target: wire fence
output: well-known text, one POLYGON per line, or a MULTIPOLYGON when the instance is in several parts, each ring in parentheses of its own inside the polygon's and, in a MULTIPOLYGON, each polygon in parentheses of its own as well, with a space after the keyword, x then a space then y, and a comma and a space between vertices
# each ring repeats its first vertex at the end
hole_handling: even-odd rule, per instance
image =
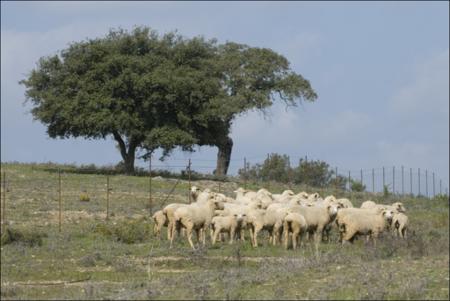
MULTIPOLYGON (((97 219, 109 220, 110 217, 118 214, 128 216, 152 213, 172 202, 191 203, 190 192, 193 179, 213 180, 214 190, 232 195, 237 186, 248 187, 247 168, 251 163, 244 157, 241 164, 241 175, 216 178, 213 174, 215 167, 214 161, 201 161, 197 163, 190 159, 175 165, 163 164, 153 164, 152 160, 148 160, 147 175, 131 178, 124 175, 94 174, 96 170, 87 170, 83 173, 56 168, 34 168, 27 172, 22 173, 18 170, 13 169, 6 171, 3 164, 0 181, 2 202, 1 207, 1 215, 2 225, 6 223, 9 211, 16 211, 26 208, 26 214, 14 214, 14 221, 24 223, 45 213, 45 218, 57 225, 60 232, 69 215, 72 222, 86 211, 97 219), (165 177, 164 181, 154 181, 162 174, 174 175, 181 170, 185 176, 176 178, 165 177), (51 171, 44 176, 37 176, 38 171, 51 171), (81 194, 89 195, 87 200, 81 199, 81 194), (202 170, 201 175, 195 170, 202 170)), ((448 196, 448 188, 443 186, 443 181, 432 170, 402 166, 384 166, 376 168, 353 170, 346 170, 334 167, 334 177, 339 176, 346 179, 344 191, 351 191, 351 182, 358 181, 365 185, 365 191, 374 193, 386 191, 395 196, 409 195, 429 198, 444 194, 448 196)), ((270 182, 260 183, 270 190, 270 182)), ((330 184, 330 187, 321 187, 337 189, 330 184)))

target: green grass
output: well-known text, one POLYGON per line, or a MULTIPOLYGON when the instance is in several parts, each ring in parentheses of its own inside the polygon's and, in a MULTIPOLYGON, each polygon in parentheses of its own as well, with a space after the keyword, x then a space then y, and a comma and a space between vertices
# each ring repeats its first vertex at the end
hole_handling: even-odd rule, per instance
MULTIPOLYGON (((1 299, 298 299, 449 299, 449 206, 447 199, 402 198, 394 196, 384 199, 381 194, 351 193, 334 190, 318 190, 301 186, 291 187, 295 192, 304 191, 349 198, 356 207, 368 199, 384 203, 400 201, 406 206, 410 220, 410 237, 405 242, 384 234, 376 246, 364 243, 363 239, 357 240, 354 245, 342 246, 336 243, 335 232, 331 242, 320 244, 319 255, 315 255, 311 246, 307 244, 297 251, 285 250, 281 247, 268 245, 263 233, 259 240, 263 245, 255 249, 248 242, 210 246, 192 251, 184 238, 178 238, 171 250, 164 230, 161 240, 152 236, 149 207, 148 178, 135 176, 110 175, 110 219, 106 222, 106 175, 62 173, 62 200, 63 214, 62 233, 58 232, 58 174, 45 166, 28 164, 2 164, 7 177, 6 217, 10 231, 16 234, 15 239, 1 244, 1 299), (89 202, 79 201, 82 193, 89 194, 89 202), (63 285, 57 281, 86 280, 63 285)), ((161 208, 166 197, 178 180, 152 180, 153 210, 161 208)), ((165 204, 172 202, 187 202, 188 181, 180 180, 165 204)), ((249 188, 256 189, 264 186, 274 192, 281 192, 289 186, 276 183, 247 183, 249 188)), ((231 196, 240 183, 226 182, 220 184, 221 192, 231 196)), ((210 187, 217 192, 219 182, 203 180, 192 183, 202 188, 210 187)), ((7 233, 4 226, 1 233, 7 233)))

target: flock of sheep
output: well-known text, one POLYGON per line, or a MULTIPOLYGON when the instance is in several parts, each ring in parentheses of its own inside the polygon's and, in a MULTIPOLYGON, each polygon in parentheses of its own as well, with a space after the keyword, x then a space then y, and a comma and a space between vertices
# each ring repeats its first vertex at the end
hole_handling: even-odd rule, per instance
POLYGON ((252 246, 258 247, 258 234, 262 231, 268 231, 269 237, 269 243, 275 245, 283 243, 286 250, 291 243, 294 250, 304 241, 305 234, 314 243, 316 250, 321 240, 330 240, 330 231, 334 228, 340 235, 341 243, 352 242, 358 235, 366 235, 366 239, 372 238, 374 243, 381 232, 393 230, 399 237, 405 238, 408 224, 408 217, 403 213, 406 211, 402 203, 397 202, 390 205, 377 204, 371 201, 364 202, 360 208, 354 208, 350 200, 343 198, 338 199, 331 195, 322 199, 318 193, 309 194, 303 191, 297 194, 290 190, 286 190, 280 194, 273 194, 263 188, 256 192, 240 188, 235 191, 237 197, 231 198, 219 193, 206 189, 202 191, 194 185, 190 190, 191 197, 194 201, 190 204, 176 203, 170 204, 153 214, 154 228, 154 234, 160 236, 162 227, 167 227, 167 235, 171 246, 176 235, 183 229, 191 247, 195 249, 192 239, 193 232, 196 231, 197 239, 205 245, 207 232, 209 231, 213 245, 219 240, 223 240, 223 234, 228 233, 230 245, 236 238, 245 241, 245 230, 248 230, 252 246))

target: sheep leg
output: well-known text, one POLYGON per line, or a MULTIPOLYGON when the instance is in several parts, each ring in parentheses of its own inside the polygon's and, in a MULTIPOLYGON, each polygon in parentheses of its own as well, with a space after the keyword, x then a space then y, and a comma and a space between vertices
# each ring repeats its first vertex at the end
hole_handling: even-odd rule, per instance
POLYGON ((253 244, 254 242, 253 246, 255 247, 258 247, 257 238, 257 236, 259 232, 262 229, 259 227, 254 229, 253 240, 254 238, 253 244))
POLYGON ((168 240, 171 240, 172 238, 173 226, 174 228, 173 222, 169 222, 168 227, 167 236, 168 240))
POLYGON ((230 237, 229 244, 233 244, 233 241, 235 233, 235 229, 233 228, 231 228, 229 235, 230 237))
POLYGON ((186 229, 188 241, 192 249, 195 250, 194 243, 193 245, 192 238, 192 227, 191 229, 190 227, 186 229))
POLYGON ((206 244, 206 233, 208 226, 209 225, 205 225, 204 228, 201 229, 202 237, 202 243, 204 247, 206 244))
POLYGON ((285 249, 288 249, 289 243, 289 231, 284 231, 284 245, 285 249))
POLYGON ((244 229, 241 229, 240 232, 240 240, 243 242, 245 242, 245 234, 244 229))
POLYGON ((217 238, 218 235, 220 231, 220 229, 216 228, 214 232, 212 240, 212 244, 215 245, 217 238))
POLYGON ((299 232, 295 231, 292 233, 292 237, 293 249, 296 250, 297 246, 297 241, 298 233, 299 232))

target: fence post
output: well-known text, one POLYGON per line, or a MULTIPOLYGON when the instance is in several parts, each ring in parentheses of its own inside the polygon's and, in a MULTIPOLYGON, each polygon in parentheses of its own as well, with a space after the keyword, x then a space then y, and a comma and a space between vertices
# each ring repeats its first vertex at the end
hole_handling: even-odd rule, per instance
POLYGON ((442 195, 442 179, 440 179, 440 186, 439 184, 440 190, 440 195, 442 195))
POLYGON ((190 204, 191 202, 191 160, 189 157, 188 166, 188 175, 189 187, 188 198, 190 204))
POLYGON ((420 184, 421 184, 420 181, 420 168, 418 168, 418 194, 420 197, 420 187, 421 189, 420 184))
POLYGON ((428 173, 427 168, 425 172, 426 180, 425 178, 426 182, 426 196, 428 199, 428 173))
POLYGON ((351 189, 351 173, 349 169, 348 176, 348 188, 350 192, 351 189))
POLYGON ((383 165, 382 170, 383 184, 383 190, 384 192, 385 182, 385 169, 383 165))
POLYGON ((110 192, 109 185, 109 175, 107 175, 106 181, 107 179, 106 188, 106 220, 109 220, 109 190, 110 192))
POLYGON ((375 175, 374 171, 374 167, 372 170, 372 188, 373 194, 375 192, 374 185, 374 173, 375 175))
POLYGON ((363 171, 361 168, 360 172, 360 176, 361 184, 363 184, 363 171))
POLYGON ((393 166, 393 188, 392 191, 394 195, 395 193, 395 166, 393 166))
POLYGON ((401 166, 401 170, 402 174, 401 173, 402 188, 402 195, 404 195, 404 166, 401 166))
POLYGON ((432 175, 433 187, 433 197, 435 197, 435 174, 433 171, 432 175))
POLYGON ((2 219, 2 224, 5 225, 6 225, 6 219, 5 215, 6 209, 6 173, 7 172, 3 171, 3 192, 3 196, 2 219))
POLYGON ((335 167, 335 189, 338 189, 338 167, 335 167))
POLYGON ((150 152, 149 163, 149 205, 150 215, 152 215, 153 200, 152 199, 152 155, 150 152))
POLYGON ((410 194, 413 195, 413 190, 412 185, 413 187, 412 182, 412 168, 410 168, 410 194))
POLYGON ((58 169, 58 182, 59 190, 58 188, 59 198, 59 232, 61 232, 62 222, 62 206, 61 193, 62 195, 61 186, 61 171, 62 170, 58 169))
POLYGON ((247 166, 246 159, 244 156, 244 189, 246 189, 247 181, 247 166))

